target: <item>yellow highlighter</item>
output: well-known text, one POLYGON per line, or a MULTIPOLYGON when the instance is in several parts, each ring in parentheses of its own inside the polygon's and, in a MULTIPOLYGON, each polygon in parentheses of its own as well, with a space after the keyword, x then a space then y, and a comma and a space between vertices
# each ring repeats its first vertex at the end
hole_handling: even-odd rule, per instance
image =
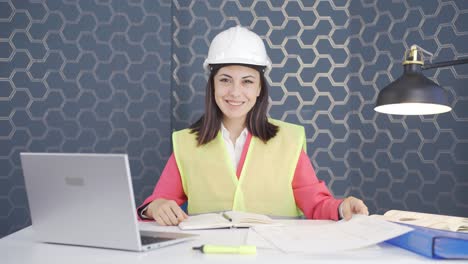
POLYGON ((194 247, 191 249, 195 250, 199 250, 203 253, 208 254, 256 254, 256 246, 248 245, 232 246, 212 245, 206 244, 208 245, 203 245, 199 247, 194 247))

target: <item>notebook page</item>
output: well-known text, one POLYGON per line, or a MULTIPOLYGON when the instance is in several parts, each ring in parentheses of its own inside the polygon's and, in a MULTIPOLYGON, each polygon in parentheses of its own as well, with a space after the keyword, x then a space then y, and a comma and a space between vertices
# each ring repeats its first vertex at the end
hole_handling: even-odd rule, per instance
POLYGON ((231 222, 218 213, 208 213, 206 214, 202 214, 198 215, 190 216, 178 225, 180 229, 184 230, 203 229, 226 228, 233 226, 231 222))
POLYGON ((260 224, 271 224, 275 223, 274 220, 269 217, 265 215, 252 213, 236 211, 226 211, 228 212, 224 212, 224 214, 231 218, 233 223, 239 224, 243 223, 260 224))
POLYGON ((457 232, 468 232, 468 218, 459 217, 443 215, 423 213, 407 211, 395 210, 390 210, 385 213, 384 216, 385 219, 391 221, 420 226, 432 228, 457 232))

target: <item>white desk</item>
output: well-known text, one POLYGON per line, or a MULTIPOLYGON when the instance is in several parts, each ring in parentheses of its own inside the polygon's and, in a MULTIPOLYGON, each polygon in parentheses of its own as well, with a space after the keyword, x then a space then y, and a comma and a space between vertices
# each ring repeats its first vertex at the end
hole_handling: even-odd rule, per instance
MULTIPOLYGON (((0 239, 0 263, 5 264, 52 264, 97 263, 101 264, 108 263, 116 264, 123 263, 146 263, 150 264, 165 263, 236 263, 319 263, 358 263, 367 262, 390 263, 412 263, 445 262, 449 261, 435 261, 384 243, 364 249, 334 254, 320 255, 289 255, 275 250, 263 249, 258 249, 256 255, 211 255, 192 250, 192 246, 198 246, 206 243, 215 244, 244 244, 248 229, 236 229, 206 230, 191 233, 199 233, 200 237, 194 240, 142 253, 72 246, 48 244, 34 241, 34 231, 30 226, 22 230, 0 239)), ((160 227, 152 223, 141 223, 141 229, 147 230, 180 231, 175 227, 160 227)))

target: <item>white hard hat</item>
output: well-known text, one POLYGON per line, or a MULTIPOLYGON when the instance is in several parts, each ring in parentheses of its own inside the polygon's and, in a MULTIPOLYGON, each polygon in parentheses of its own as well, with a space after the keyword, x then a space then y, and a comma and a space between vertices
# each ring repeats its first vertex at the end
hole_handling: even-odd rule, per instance
POLYGON ((245 27, 235 26, 221 32, 213 39, 209 48, 208 55, 202 66, 209 71, 210 64, 225 64, 234 63, 264 66, 268 69, 271 69, 271 61, 268 56, 262 39, 256 34, 245 27))

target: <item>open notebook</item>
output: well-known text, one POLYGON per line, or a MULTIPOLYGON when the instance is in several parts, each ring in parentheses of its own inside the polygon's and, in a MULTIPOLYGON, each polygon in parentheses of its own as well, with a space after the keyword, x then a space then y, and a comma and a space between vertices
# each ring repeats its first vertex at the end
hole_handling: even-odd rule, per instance
POLYGON ((468 218, 452 216, 433 214, 415 212, 407 211, 395 210, 391 210, 386 212, 383 216, 385 220, 406 224, 432 228, 436 229, 452 231, 457 232, 468 232, 468 218))
POLYGON ((220 213, 211 213, 203 214, 192 216, 182 222, 178 225, 180 229, 184 230, 205 229, 228 228, 237 227, 235 228, 244 227, 251 227, 259 225, 269 225, 274 226, 281 225, 269 217, 265 215, 244 212, 234 211, 228 211, 220 213))

